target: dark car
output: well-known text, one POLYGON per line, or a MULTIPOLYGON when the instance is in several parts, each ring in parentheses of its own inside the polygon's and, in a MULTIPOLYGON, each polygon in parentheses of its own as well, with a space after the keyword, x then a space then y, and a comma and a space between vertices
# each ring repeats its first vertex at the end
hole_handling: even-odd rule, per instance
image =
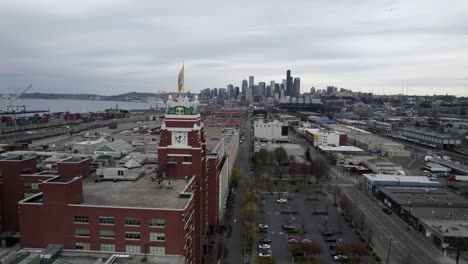
POLYGON ((259 244, 271 244, 271 240, 266 238, 263 238, 259 240, 259 244))
POLYGON ((282 228, 285 230, 286 230, 290 231, 295 230, 295 226, 293 225, 285 224, 283 226, 282 224, 282 228))
POLYGON ((393 214, 392 213, 390 209, 388 208, 383 208, 382 211, 389 215, 393 214))
POLYGON ((324 240, 326 242, 336 242, 337 241, 336 237, 325 237, 324 240))

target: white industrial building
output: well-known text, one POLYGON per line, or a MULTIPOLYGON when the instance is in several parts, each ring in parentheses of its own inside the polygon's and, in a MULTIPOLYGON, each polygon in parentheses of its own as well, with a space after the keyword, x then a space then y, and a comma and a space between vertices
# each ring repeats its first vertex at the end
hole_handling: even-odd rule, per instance
POLYGON ((274 142, 278 141, 283 142, 289 141, 288 134, 289 127, 287 123, 276 120, 269 122, 265 120, 256 120, 254 124, 254 136, 256 140, 268 141, 272 141, 274 142))
POLYGON ((132 159, 127 161, 123 167, 98 168, 96 171, 96 175, 99 179, 108 180, 115 180, 113 181, 122 180, 128 180, 133 181, 137 179, 144 174, 145 170, 140 163, 132 159))
POLYGON ((372 191, 375 188, 387 186, 410 187, 439 187, 443 185, 440 182, 431 180, 425 176, 404 176, 398 175, 376 174, 363 174, 363 185, 368 191, 372 191))
POLYGON ((132 152, 133 148, 130 144, 123 140, 116 140, 109 143, 104 144, 99 147, 95 149, 94 154, 101 155, 106 155, 111 156, 115 158, 120 158, 132 152))
POLYGON ((95 150, 99 147, 109 142, 104 138, 102 137, 96 140, 87 140, 83 141, 75 142, 72 143, 72 152, 76 154, 79 154, 92 155, 95 150))

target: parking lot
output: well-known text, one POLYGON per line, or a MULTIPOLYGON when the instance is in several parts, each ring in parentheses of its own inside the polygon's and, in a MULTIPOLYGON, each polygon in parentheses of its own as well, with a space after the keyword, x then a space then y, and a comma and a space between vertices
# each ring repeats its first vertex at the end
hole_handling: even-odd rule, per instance
MULTIPOLYGON (((264 198, 261 202, 261 223, 268 225, 268 231, 260 233, 259 238, 267 238, 271 239, 271 253, 278 263, 290 263, 292 258, 289 248, 289 238, 293 243, 295 240, 316 241, 323 245, 323 252, 315 257, 327 262, 333 263, 334 261, 330 248, 330 244, 350 243, 360 242, 358 238, 354 233, 349 225, 333 205, 330 195, 326 195, 320 194, 311 196, 304 193, 292 192, 294 193, 283 193, 265 194, 264 198), (329 233, 328 240, 335 240, 337 241, 324 242, 327 238, 322 235, 324 233, 329 233), (296 231, 288 231, 284 229, 290 229, 292 226, 296 231), (287 199, 287 202, 277 201, 279 199, 287 199)), ((367 263, 374 263, 373 257, 368 256, 361 259, 367 263)))

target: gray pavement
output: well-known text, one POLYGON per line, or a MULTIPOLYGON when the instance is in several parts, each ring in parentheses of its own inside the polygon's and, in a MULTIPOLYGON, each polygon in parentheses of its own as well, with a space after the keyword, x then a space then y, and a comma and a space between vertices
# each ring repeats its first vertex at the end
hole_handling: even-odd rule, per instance
MULTIPOLYGON (((242 217, 243 198, 246 191, 245 184, 245 180, 238 185, 236 193, 237 191, 235 202, 232 211, 232 216, 225 224, 231 227, 230 235, 223 243, 228 252, 227 253, 227 258, 223 259, 221 263, 227 263, 234 264, 243 263, 242 260, 244 257, 244 243, 243 245, 244 227, 242 217)), ((249 177, 250 163, 250 154, 249 147, 251 143, 250 131, 251 127, 250 118, 245 123, 245 127, 247 131, 245 135, 245 139, 242 144, 239 145, 238 156, 234 167, 240 169, 246 179, 249 177)))

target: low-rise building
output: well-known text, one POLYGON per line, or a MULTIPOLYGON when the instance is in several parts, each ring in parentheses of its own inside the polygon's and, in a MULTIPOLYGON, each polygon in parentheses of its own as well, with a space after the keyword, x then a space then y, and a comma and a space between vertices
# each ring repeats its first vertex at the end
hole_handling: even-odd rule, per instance
POLYGON ((109 143, 104 144, 99 147, 95 149, 94 154, 101 155, 106 155, 111 156, 115 158, 120 158, 130 153, 133 149, 133 148, 130 144, 123 140, 116 140, 109 143))
POLYGON ((77 142, 73 142, 72 145, 72 152, 76 154, 81 154, 92 155, 96 149, 97 148, 109 142, 104 138, 102 137, 96 140, 88 140, 77 142))
POLYGON ((392 174, 390 175, 402 174, 402 167, 384 158, 378 157, 375 158, 366 160, 365 159, 362 163, 373 172, 377 174, 392 174))
POLYGON ((382 155, 386 156, 401 157, 399 156, 407 157, 411 155, 410 151, 405 150, 405 146, 392 140, 378 136, 367 131, 356 127, 336 124, 337 125, 327 125, 327 128, 343 133, 347 135, 347 144, 354 145, 367 151, 378 153, 382 155))
POLYGON ((401 137, 408 140, 425 145, 433 146, 439 148, 453 148, 454 146, 461 145, 462 143, 463 136, 451 133, 442 133, 420 129, 411 128, 403 127, 404 128, 399 128, 399 132, 401 137))
POLYGON ((259 140, 270 141, 289 141, 288 135, 289 129, 288 124, 284 122, 281 122, 277 120, 271 121, 269 122, 265 120, 256 120, 254 123, 254 135, 255 139, 259 140))
POLYGON ((412 227, 420 233, 429 241, 433 243, 442 250, 449 248, 458 248, 462 251, 468 251, 468 245, 467 219, 468 211, 468 199, 447 189, 434 187, 428 188, 415 187, 411 188, 399 186, 400 187, 388 187, 380 188, 377 197, 381 200, 398 215, 408 223, 408 227, 412 227))
POLYGON ((362 181, 364 187, 370 192, 377 191, 381 188, 386 186, 405 187, 441 187, 442 185, 440 182, 431 180, 425 176, 407 176, 399 175, 377 174, 363 174, 362 181))

